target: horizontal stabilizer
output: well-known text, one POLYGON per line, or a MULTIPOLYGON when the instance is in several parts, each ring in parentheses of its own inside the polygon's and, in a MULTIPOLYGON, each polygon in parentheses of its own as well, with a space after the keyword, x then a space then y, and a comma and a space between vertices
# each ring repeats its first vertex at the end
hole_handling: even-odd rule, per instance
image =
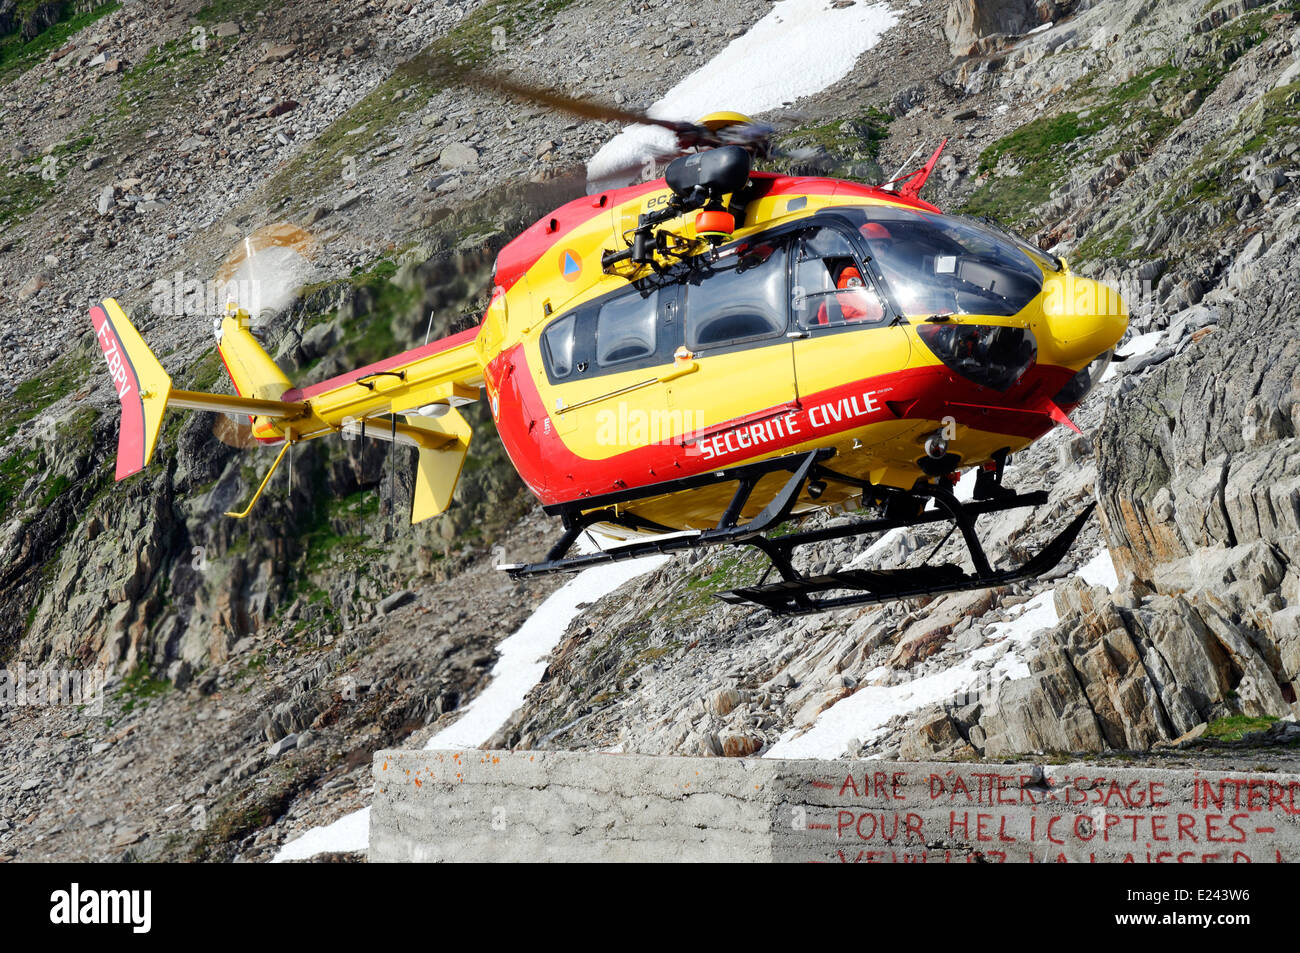
POLYGON ((307 413, 310 407, 304 402, 288 402, 172 389, 167 403, 169 407, 179 409, 200 410, 220 413, 247 414, 254 417, 261 416, 277 419, 295 419, 307 413))

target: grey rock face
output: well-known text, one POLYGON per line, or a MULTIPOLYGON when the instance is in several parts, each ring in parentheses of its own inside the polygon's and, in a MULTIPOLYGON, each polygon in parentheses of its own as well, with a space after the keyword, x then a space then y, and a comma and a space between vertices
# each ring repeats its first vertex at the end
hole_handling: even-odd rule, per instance
POLYGON ((1098 441, 1098 477, 1107 526, 1117 560, 1138 579, 1150 584, 1159 564, 1184 558, 1206 547, 1239 545, 1257 540, 1279 541, 1300 532, 1300 447, 1296 447, 1294 413, 1300 390, 1300 341, 1294 335, 1276 333, 1276 318, 1300 288, 1288 272, 1300 259, 1294 246, 1288 255, 1276 255, 1282 280, 1257 282, 1248 302, 1230 306, 1215 330, 1140 381, 1123 406, 1108 415, 1098 441), (1177 516, 1171 521, 1157 518, 1156 509, 1171 504, 1177 516))
POLYGON ((1056 590, 1061 623, 1046 636, 1030 664, 1030 677, 997 685, 972 708, 931 710, 906 731, 899 751, 902 757, 954 756, 966 748, 983 757, 999 758, 1030 752, 1094 752, 1110 749, 1139 751, 1184 738, 1206 722, 1230 716, 1291 718, 1297 683, 1295 613, 1289 610, 1244 618, 1226 601, 1204 589, 1186 595, 1149 597, 1134 609, 1119 607, 1104 589, 1091 589, 1075 579, 1056 590))
POLYGON ((944 34, 954 55, 968 55, 978 40, 997 35, 1021 35, 1055 16, 1055 3, 1038 0, 950 0, 944 24, 944 34))
MULTIPOLYGON (((490 671, 493 647, 547 591, 471 570, 484 525, 515 522, 528 505, 481 408, 471 465, 454 509, 432 526, 405 528, 409 459, 356 444, 295 449, 292 492, 283 470, 259 509, 257 532, 235 529, 220 514, 246 502, 266 463, 230 419, 170 422, 155 471, 113 487, 116 407, 79 303, 89 289, 122 294, 182 387, 208 369, 209 328, 192 314, 150 313, 144 287, 179 270, 200 281, 250 230, 279 219, 315 227, 325 287, 270 322, 267 347, 307 380, 348 370, 349 345, 368 338, 403 347, 481 307, 493 251, 539 215, 583 191, 571 175, 616 128, 553 115, 472 90, 425 92, 386 81, 395 66, 476 9, 471 4, 330 6, 311 0, 213 31, 222 71, 160 74, 156 97, 124 92, 139 131, 66 156, 48 200, 0 234, 0 293, 7 295, 0 390, 67 358, 67 388, 6 440, 5 452, 25 461, 0 530, 0 657, 38 662, 69 658, 167 682, 166 694, 113 729, 80 734, 60 715, 1 714, 0 802, 32 777, 45 784, 0 804, 0 816, 42 818, 1 832, 0 851, 146 858, 180 814, 105 824, 121 808, 104 797, 81 831, 49 833, 66 823, 65 778, 85 769, 100 790, 130 789, 137 804, 163 803, 155 759, 201 749, 184 802, 228 818, 265 817, 265 830, 233 829, 214 855, 264 856, 286 835, 366 802, 355 756, 457 711, 490 671), (401 255, 391 287, 365 280, 378 257, 401 255), (217 803, 260 788, 276 795, 265 804, 217 803), (290 765, 296 787, 259 784, 290 765), (410 590, 418 604, 384 607, 388 596, 410 590)), ((1087 436, 1053 433, 1014 462, 1013 485, 1052 492, 1043 512, 985 519, 997 559, 1023 558, 1094 497, 1103 510, 1053 578, 996 592, 932 599, 792 621, 716 604, 711 591, 757 580, 763 567, 736 554, 696 553, 582 611, 501 743, 733 757, 756 753, 860 705, 835 754, 963 758, 1038 750, 1142 749, 1173 743, 1227 714, 1282 716, 1293 710, 1300 655, 1300 532, 1294 326, 1299 140, 1284 111, 1295 112, 1295 16, 1245 0, 1208 10, 1202 0, 1046 3, 958 0, 943 36, 944 4, 895 5, 900 24, 838 86, 798 104, 808 121, 864 150, 876 127, 860 113, 875 106, 893 117, 879 158, 890 170, 950 134, 948 153, 924 196, 955 209, 987 178, 980 154, 1025 124, 1069 112, 1108 121, 1065 147, 1053 182, 1023 180, 1031 155, 1005 156, 997 172, 1041 200, 1021 222, 1082 272, 1151 286, 1134 307, 1133 330, 1160 335, 1072 414, 1087 436), (1062 582, 1109 545, 1124 579, 1112 594, 1062 582), (1056 619, 1009 635, 1025 606, 1056 588, 1056 619), (930 689, 954 672, 981 682, 938 700, 930 689), (1186 89, 1191 74, 1220 76, 1217 87, 1186 89)), ((612 26, 572 3, 530 41, 493 52, 493 66, 548 84, 556 61, 593 98, 646 106, 766 13, 767 5, 702 0, 672 26, 692 41, 660 40, 662 9, 638 1, 612 26)), ((14 81, 5 122, 14 182, 78 134, 76 110, 108 114, 124 90, 108 64, 145 65, 160 35, 184 35, 191 7, 128 4, 14 81)), ((958 558, 935 532, 895 535, 864 566, 958 558)), ((810 565, 843 566, 862 554, 846 542, 810 554, 810 565)), ((522 546, 543 547, 549 525, 521 523, 522 546)), ((854 153, 860 178, 883 179, 854 153)))

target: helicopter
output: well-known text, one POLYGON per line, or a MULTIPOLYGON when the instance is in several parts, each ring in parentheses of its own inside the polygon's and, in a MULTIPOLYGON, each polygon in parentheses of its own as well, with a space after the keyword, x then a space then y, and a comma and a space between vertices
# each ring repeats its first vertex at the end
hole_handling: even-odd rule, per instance
POLYGON ((761 582, 716 594, 726 601, 796 615, 1010 583, 1043 575, 1065 555, 1094 508, 1090 504, 1038 553, 1019 566, 995 568, 980 541, 975 520, 985 514, 1047 503, 1047 492, 1015 492, 1002 482, 1010 458, 1060 424, 1077 430, 1069 415, 1101 377, 1127 327, 1127 307, 1117 295, 998 224, 950 214, 919 198, 944 145, 918 170, 878 186, 831 178, 758 171, 771 130, 739 114, 719 113, 688 124, 572 102, 495 77, 485 84, 589 116, 652 123, 672 129, 683 149, 657 179, 577 197, 538 220, 503 247, 495 260, 491 298, 478 325, 318 383, 295 387, 253 335, 249 313, 232 304, 216 323, 219 352, 237 394, 233 396, 178 390, 116 301, 108 298, 89 312, 122 406, 116 478, 143 470, 153 453, 167 407, 249 415, 254 438, 282 449, 239 519, 247 516, 291 445, 335 433, 358 434, 418 448, 411 519, 419 523, 449 508, 473 434, 459 407, 486 398, 502 444, 520 478, 562 529, 543 561, 500 566, 517 577, 572 571, 611 561, 718 546, 754 547, 771 563, 761 582), (792 554, 801 546, 943 521, 961 533, 971 562, 804 573, 792 554), (862 515, 808 530, 786 524, 825 511, 862 515), (594 531, 614 540, 592 551, 573 552, 580 537, 594 531), (959 501, 953 489, 963 471, 976 473, 972 499, 959 501))

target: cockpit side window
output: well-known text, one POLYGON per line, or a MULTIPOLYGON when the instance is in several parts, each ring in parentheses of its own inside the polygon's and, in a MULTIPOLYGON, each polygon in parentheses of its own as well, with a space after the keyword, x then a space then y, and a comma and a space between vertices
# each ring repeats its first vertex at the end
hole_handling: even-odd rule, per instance
POLYGON ((687 277, 685 292, 685 345, 693 351, 717 348, 783 334, 787 328, 786 289, 787 254, 785 241, 742 248, 735 254, 723 257, 687 277))
POLYGON ((804 233, 798 238, 792 299, 797 325, 804 330, 866 324, 882 321, 885 316, 884 304, 846 235, 837 228, 819 227, 804 233))

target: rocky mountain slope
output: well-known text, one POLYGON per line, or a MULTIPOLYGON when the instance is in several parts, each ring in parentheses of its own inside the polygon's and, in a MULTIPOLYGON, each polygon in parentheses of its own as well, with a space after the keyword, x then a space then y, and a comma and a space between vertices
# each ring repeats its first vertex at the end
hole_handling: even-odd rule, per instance
MULTIPOLYGON (((467 90, 439 88, 396 67, 425 46, 565 90, 646 107, 772 9, 767 2, 268 3, 126 2, 16 6, 10 32, 0 3, 0 166, 0 441, 0 664, 33 668, 106 666, 113 674, 100 715, 59 707, 0 707, 0 857, 266 858, 290 836, 364 804, 369 752, 387 744, 419 744, 485 686, 495 648, 556 584, 514 585, 491 571, 494 545, 523 556, 540 551, 553 529, 524 496, 483 413, 456 509, 431 526, 404 526, 412 460, 355 442, 311 445, 295 454, 292 486, 280 475, 250 525, 220 517, 251 494, 269 460, 222 417, 173 417, 154 467, 131 481, 112 483, 117 411, 84 315, 96 296, 117 295, 182 384, 226 387, 209 335, 208 280, 245 234, 281 221, 311 230, 316 248, 303 284, 261 331, 292 375, 311 381, 459 326, 483 305, 493 253, 520 227, 583 188, 581 164, 616 130, 467 90)), ((1257 731, 1250 762, 1291 756, 1300 662, 1300 420, 1290 302, 1300 290, 1300 6, 1294 0, 892 3, 899 21, 844 79, 774 115, 804 170, 864 176, 951 137, 927 197, 943 207, 999 217, 1123 291, 1134 312, 1129 353, 1075 416, 1086 438, 1059 430, 1016 459, 1007 482, 1052 491, 1047 508, 983 520, 997 555, 1022 560, 1092 499, 1101 508, 1058 573, 1035 584, 786 621, 716 602, 710 594, 757 577, 758 563, 728 552, 676 559, 581 612, 497 744, 729 756, 767 753, 961 758, 1140 751, 1257 731)), ((918 530, 884 539, 872 558, 917 559, 940 539, 918 530)), ((844 544, 808 558, 843 565, 859 555, 844 544)))

